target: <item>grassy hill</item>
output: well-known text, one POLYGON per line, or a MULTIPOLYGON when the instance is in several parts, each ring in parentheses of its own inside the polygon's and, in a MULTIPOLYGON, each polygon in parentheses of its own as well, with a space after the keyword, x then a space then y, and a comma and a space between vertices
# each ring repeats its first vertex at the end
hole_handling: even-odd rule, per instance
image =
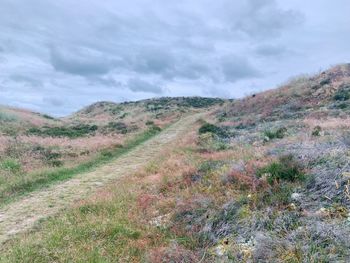
POLYGON ((72 176, 109 159, 142 142, 177 120, 182 116, 196 111, 200 108, 213 106, 223 102, 223 100, 206 98, 163 98, 158 99, 134 102, 127 102, 119 104, 110 102, 99 102, 89 106, 76 113, 63 118, 55 118, 26 110, 7 107, 0 107, 0 203, 13 197, 46 185, 51 182, 65 180, 72 176))
POLYGON ((200 101, 183 98, 173 99, 169 98, 122 104, 99 103, 84 109, 64 120, 74 123, 81 119, 86 124, 89 119, 94 119, 99 130, 110 122, 114 117, 130 126, 134 118, 141 122, 139 111, 143 114, 142 120, 159 125, 170 119, 175 120, 180 112, 207 111, 207 106, 214 104, 206 118, 196 124, 196 128, 176 142, 176 147, 164 149, 163 155, 133 176, 122 179, 72 208, 40 225, 37 231, 10 242, 2 249, 4 262, 212 262, 348 262, 350 258, 350 167, 349 163, 350 127, 350 64, 344 64, 312 76, 305 76, 292 80, 278 88, 233 101, 200 101))

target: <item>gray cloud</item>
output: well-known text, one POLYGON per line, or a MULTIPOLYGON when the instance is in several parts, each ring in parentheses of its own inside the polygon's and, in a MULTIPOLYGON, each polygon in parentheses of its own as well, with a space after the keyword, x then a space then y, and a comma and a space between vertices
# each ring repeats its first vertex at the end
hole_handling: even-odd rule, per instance
POLYGON ((192 95, 238 97, 249 91, 272 87, 293 75, 313 71, 350 58, 345 39, 350 33, 348 13, 350 2, 346 0, 338 0, 337 4, 326 1, 247 0, 243 1, 219 0, 181 0, 175 1, 153 0, 116 1, 68 0, 53 1, 39 0, 26 1, 16 0, 2 0, 0 12, 0 82, 2 86, 0 104, 9 102, 17 106, 28 106, 57 114, 66 114, 96 100, 142 99, 158 94, 169 96, 192 95), (53 103, 55 97, 64 99, 65 104, 53 103))
POLYGON ((65 105, 65 103, 64 99, 56 97, 44 97, 43 100, 43 102, 55 107, 60 107, 65 105))
POLYGON ((293 10, 284 10, 280 8, 275 0, 249 0, 245 2, 247 7, 238 16, 239 20, 235 21, 233 27, 249 35, 249 36, 262 38, 275 37, 281 34, 288 27, 297 25, 302 23, 304 18, 301 13, 293 10))
POLYGON ((40 80, 33 77, 31 77, 23 75, 18 74, 14 74, 10 76, 9 75, 9 79, 15 82, 22 83, 31 87, 35 88, 42 87, 43 85, 43 84, 40 80))
POLYGON ((114 66, 112 62, 102 57, 98 57, 91 54, 79 55, 71 53, 65 54, 56 48, 51 48, 50 53, 50 59, 51 63, 55 70, 70 74, 84 76, 99 75, 103 75, 109 72, 114 66))
POLYGON ((260 74, 249 62, 249 61, 242 57, 236 56, 230 56, 222 58, 221 63, 222 70, 223 74, 225 80, 229 82, 235 82, 241 79, 251 78, 255 78, 260 76, 260 74))
POLYGON ((129 89, 134 92, 144 92, 148 93, 161 94, 163 91, 161 87, 157 85, 153 84, 137 78, 133 78, 129 80, 127 86, 128 84, 129 89))
POLYGON ((255 51, 259 56, 274 57, 278 57, 284 55, 285 55, 290 52, 285 46, 279 45, 274 45, 264 44, 266 45, 261 45, 256 48, 255 51))

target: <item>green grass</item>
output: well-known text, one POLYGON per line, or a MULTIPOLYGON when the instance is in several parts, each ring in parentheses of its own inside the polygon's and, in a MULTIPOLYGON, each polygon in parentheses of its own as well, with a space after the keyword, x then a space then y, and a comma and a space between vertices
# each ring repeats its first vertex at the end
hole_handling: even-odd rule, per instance
POLYGON ((94 202, 88 201, 87 203, 71 209, 57 217, 51 218, 42 223, 37 231, 13 240, 4 245, 1 249, 0 254, 0 262, 34 262, 38 263, 57 262, 143 262, 145 256, 150 247, 166 241, 166 236, 160 230, 145 224, 141 224, 129 216, 130 210, 135 211, 135 196, 129 191, 132 187, 127 182, 118 187, 113 189, 112 197, 94 202), (146 245, 143 245, 142 239, 146 241, 146 245))
POLYGON ((109 152, 103 151, 94 159, 80 164, 71 168, 62 167, 46 171, 19 176, 5 183, 0 186, 0 206, 13 200, 23 195, 48 186, 53 183, 67 180, 75 176, 75 175, 87 172, 112 160, 126 153, 159 133, 159 129, 153 127, 127 142, 123 147, 108 151, 109 152))
POLYGON ((287 181, 292 182, 301 181, 305 179, 305 175, 300 164, 298 163, 292 155, 286 155, 280 157, 278 161, 275 161, 266 166, 262 168, 258 169, 257 174, 260 177, 264 175, 268 175, 267 179, 268 183, 272 185, 281 181, 287 181))
MULTIPOLYGON (((2 245, 0 249, 0 263, 19 262, 23 263, 28 262, 44 263, 49 262, 121 262, 146 262, 146 255, 153 247, 161 247, 169 245, 170 241, 175 240, 176 236, 164 227, 158 227, 145 223, 145 216, 138 205, 138 196, 146 189, 141 189, 138 181, 126 176, 118 181, 118 185, 111 185, 91 199, 85 201, 41 222, 34 231, 19 236, 2 245)), ((146 187, 155 187, 151 185, 146 187)))
POLYGON ((264 136, 265 136, 269 139, 282 139, 285 135, 287 131, 288 130, 284 127, 282 127, 275 130, 268 130, 264 131, 264 136))

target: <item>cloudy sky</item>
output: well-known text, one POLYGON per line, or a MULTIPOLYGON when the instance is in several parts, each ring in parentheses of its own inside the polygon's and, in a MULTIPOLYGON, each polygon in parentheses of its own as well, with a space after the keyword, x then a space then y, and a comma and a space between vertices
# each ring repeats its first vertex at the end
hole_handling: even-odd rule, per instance
POLYGON ((86 105, 101 100, 122 101, 164 96, 182 96, 241 97, 250 93, 274 87, 291 77, 304 73, 313 73, 339 63, 350 62, 350 0, 243 0, 239 1, 227 0, 102 0, 0 0, 0 104, 24 107, 58 116, 66 115, 86 105))

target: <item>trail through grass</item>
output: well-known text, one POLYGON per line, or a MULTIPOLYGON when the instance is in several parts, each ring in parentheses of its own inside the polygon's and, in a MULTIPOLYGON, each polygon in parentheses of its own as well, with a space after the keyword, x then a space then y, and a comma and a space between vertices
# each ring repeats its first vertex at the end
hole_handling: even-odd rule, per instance
MULTIPOLYGON (((15 234, 29 230, 40 220, 55 214, 60 210, 80 200, 84 199, 99 188, 121 177, 131 175, 161 154, 162 149, 167 145, 171 144, 177 138, 184 135, 203 114, 196 114, 182 119, 147 141, 147 136, 153 137, 152 133, 134 142, 134 146, 124 150, 124 154, 116 153, 106 159, 102 159, 97 162, 80 168, 75 170, 75 176, 73 177, 72 173, 62 172, 68 180, 60 183, 49 185, 49 183, 47 188, 36 191, 21 199, 4 206, 0 210, 0 243, 9 239, 15 234), (120 157, 111 162, 106 161, 118 156, 120 157), (97 164, 101 164, 97 169, 90 169, 97 164), (80 172, 87 171, 83 173, 80 172)), ((58 181, 57 176, 53 175, 47 182, 58 181)))
POLYGON ((152 128, 126 142, 126 144, 122 147, 107 151, 102 151, 98 156, 93 159, 70 168, 63 167, 19 176, 15 179, 7 181, 0 186, 0 207, 7 203, 8 203, 19 197, 29 193, 49 186, 54 183, 65 181, 72 178, 78 174, 81 174, 90 171, 119 157, 133 149, 137 146, 148 140, 158 134, 159 130, 152 128))

